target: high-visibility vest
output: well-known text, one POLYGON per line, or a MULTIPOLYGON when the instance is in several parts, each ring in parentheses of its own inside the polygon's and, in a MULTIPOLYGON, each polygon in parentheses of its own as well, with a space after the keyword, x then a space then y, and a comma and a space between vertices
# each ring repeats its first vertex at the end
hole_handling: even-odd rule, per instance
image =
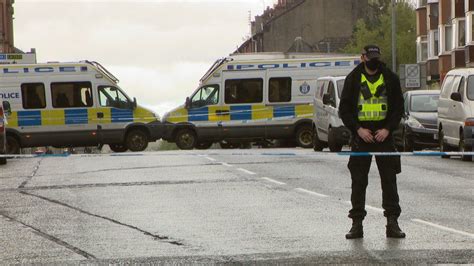
POLYGON ((361 91, 360 96, 359 95, 358 110, 359 108, 358 117, 359 121, 380 121, 385 119, 387 115, 388 104, 386 93, 378 93, 382 95, 376 96, 377 90, 384 89, 385 84, 383 75, 381 74, 379 78, 375 83, 371 83, 363 73, 361 76, 361 89, 362 90, 364 86, 368 87, 372 96, 368 99, 365 99, 361 91))

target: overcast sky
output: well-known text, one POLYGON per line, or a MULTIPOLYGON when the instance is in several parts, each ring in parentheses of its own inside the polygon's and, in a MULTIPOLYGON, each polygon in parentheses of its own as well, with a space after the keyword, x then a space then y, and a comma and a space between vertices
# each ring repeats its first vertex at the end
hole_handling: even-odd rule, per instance
POLYGON ((91 60, 98 61, 120 79, 119 85, 132 97, 136 97, 139 104, 149 107, 161 115, 184 102, 186 97, 190 95, 198 85, 200 78, 216 59, 226 56, 235 50, 249 34, 249 10, 253 15, 262 14, 265 5, 272 5, 276 0, 96 0, 16 0, 14 5, 15 11, 14 27, 15 31, 15 46, 25 51, 36 47, 38 62, 91 60))

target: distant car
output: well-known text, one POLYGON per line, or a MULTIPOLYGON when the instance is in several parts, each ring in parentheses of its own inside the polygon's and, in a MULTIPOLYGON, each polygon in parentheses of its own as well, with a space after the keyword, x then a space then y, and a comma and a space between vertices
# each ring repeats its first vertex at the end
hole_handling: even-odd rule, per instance
POLYGON ((351 137, 351 133, 349 129, 345 127, 339 115, 338 110, 343 87, 344 88, 345 76, 334 77, 330 76, 317 79, 317 88, 314 96, 313 129, 313 147, 315 151, 321 151, 328 146, 331 152, 339 152, 344 145, 348 145, 351 137))
MULTIPOLYGON (((473 151, 474 145, 474 68, 460 68, 449 71, 444 80, 438 106, 438 117, 439 145, 441 151, 458 151, 462 152, 473 151)), ((462 161, 472 161, 472 155, 462 155, 462 161)), ((445 158, 449 158, 449 156, 441 156, 445 158)))
MULTIPOLYGON (((3 102, 3 103, 0 107, 0 155, 3 155, 7 153, 6 140, 6 126, 7 122, 6 117, 6 113, 10 112, 10 107, 8 103, 9 102, 3 102)), ((5 157, 1 157, 0 160, 0 165, 3 165, 7 163, 7 159, 5 157)))
POLYGON ((437 112, 440 90, 416 90, 414 91, 409 91, 404 94, 404 99, 405 103, 404 108, 404 114, 398 129, 393 134, 395 143, 400 150, 408 152, 429 148, 438 147, 437 112))

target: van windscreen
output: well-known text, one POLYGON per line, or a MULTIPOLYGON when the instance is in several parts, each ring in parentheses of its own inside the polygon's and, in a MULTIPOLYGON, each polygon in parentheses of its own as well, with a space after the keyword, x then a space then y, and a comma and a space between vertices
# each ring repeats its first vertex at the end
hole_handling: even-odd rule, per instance
POLYGON ((474 101, 474 75, 470 75, 472 76, 469 76, 468 81, 467 98, 472 101, 474 101))

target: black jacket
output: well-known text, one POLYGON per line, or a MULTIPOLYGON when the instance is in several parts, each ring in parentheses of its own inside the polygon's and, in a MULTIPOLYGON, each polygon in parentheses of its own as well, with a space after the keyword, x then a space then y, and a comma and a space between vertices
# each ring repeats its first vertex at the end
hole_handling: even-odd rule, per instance
POLYGON ((384 65, 380 67, 379 71, 383 74, 386 88, 388 104, 387 116, 385 120, 374 122, 358 121, 358 104, 360 93, 361 73, 365 72, 364 63, 361 63, 346 77, 339 108, 339 113, 344 125, 350 129, 355 135, 359 127, 367 128, 373 131, 384 128, 388 129, 391 133, 398 127, 404 111, 404 101, 398 76, 384 65))

